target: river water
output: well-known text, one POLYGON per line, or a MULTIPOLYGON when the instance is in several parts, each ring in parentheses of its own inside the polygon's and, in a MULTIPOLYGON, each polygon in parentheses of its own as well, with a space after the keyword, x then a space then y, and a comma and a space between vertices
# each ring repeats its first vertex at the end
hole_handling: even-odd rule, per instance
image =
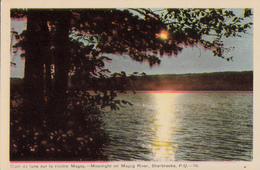
POLYGON ((114 161, 124 160, 129 161, 147 160, 154 161, 225 161, 238 160, 248 161, 252 160, 253 130, 253 93, 224 92, 178 93, 148 92, 150 93, 128 93, 123 95, 119 95, 118 99, 130 101, 134 106, 125 105, 116 111, 106 110, 101 119, 106 132, 109 136, 110 142, 106 150, 109 160, 114 161))

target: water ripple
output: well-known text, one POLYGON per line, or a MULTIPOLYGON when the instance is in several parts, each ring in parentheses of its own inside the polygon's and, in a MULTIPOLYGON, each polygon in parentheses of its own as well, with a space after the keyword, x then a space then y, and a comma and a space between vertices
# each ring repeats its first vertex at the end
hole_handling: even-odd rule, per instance
POLYGON ((176 94, 172 93, 168 94, 154 93, 137 93, 137 95, 129 94, 119 96, 119 99, 127 100, 134 104, 134 106, 124 107, 117 111, 108 111, 102 117, 103 125, 110 139, 110 143, 107 149, 108 156, 110 160, 141 160, 162 161, 166 160, 171 161, 224 161, 237 160, 248 161, 252 160, 252 148, 253 134, 252 130, 253 120, 253 98, 251 93, 180 93, 176 94))

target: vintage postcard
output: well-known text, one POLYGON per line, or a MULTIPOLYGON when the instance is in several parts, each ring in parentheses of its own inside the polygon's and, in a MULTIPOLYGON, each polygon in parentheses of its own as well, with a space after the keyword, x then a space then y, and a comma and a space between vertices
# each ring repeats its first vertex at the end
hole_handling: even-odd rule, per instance
POLYGON ((259 138, 258 111, 259 89, 257 76, 259 72, 258 64, 259 16, 259 4, 255 1, 188 1, 183 2, 166 0, 158 1, 106 1, 102 0, 92 1, 43 1, 11 0, 2 2, 1 11, 1 170, 16 169, 182 169, 245 169, 252 170, 259 169, 259 138))

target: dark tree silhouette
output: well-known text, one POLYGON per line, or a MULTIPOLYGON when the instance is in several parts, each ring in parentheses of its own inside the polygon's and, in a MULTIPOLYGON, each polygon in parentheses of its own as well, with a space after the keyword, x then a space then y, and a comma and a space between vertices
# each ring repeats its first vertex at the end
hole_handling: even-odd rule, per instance
POLYGON ((35 120, 36 125, 41 121, 41 117, 38 117, 38 119, 35 119, 35 112, 39 116, 41 116, 41 111, 44 105, 44 79, 43 66, 44 60, 48 57, 47 53, 49 46, 49 32, 48 28, 46 24, 46 18, 44 18, 43 12, 32 11, 28 13, 27 20, 28 18, 27 27, 27 31, 26 40, 28 45, 25 46, 24 49, 26 52, 25 73, 24 92, 24 113, 29 113, 25 115, 28 117, 24 121, 29 125, 33 125, 30 120, 35 120))

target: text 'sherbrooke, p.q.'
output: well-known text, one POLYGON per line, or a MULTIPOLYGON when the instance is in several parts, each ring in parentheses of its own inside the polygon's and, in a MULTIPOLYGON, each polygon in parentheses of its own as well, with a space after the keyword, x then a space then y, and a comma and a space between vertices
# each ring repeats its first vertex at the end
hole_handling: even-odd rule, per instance
POLYGON ((59 168, 67 169, 65 168, 72 169, 85 169, 94 168, 92 169, 101 168, 109 169, 116 168, 124 168, 128 169, 143 168, 156 168, 154 169, 161 168, 199 168, 199 165, 197 164, 174 164, 170 163, 170 164, 165 163, 165 164, 160 163, 156 164, 155 163, 147 164, 137 163, 139 164, 128 163, 130 164, 125 163, 115 164, 93 164, 95 163, 87 164, 76 164, 72 163, 74 164, 34 164, 12 164, 11 163, 10 168, 17 169, 25 169, 36 168, 43 169, 47 168, 54 169, 61 169, 59 168))

